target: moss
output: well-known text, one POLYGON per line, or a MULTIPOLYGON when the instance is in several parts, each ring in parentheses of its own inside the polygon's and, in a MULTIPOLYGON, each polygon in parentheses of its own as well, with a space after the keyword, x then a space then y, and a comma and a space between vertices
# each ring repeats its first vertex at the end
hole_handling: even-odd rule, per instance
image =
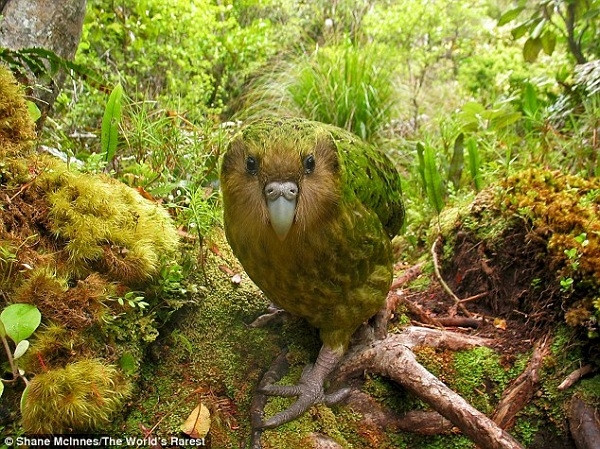
POLYGON ((55 237, 64 241, 64 247, 68 255, 66 262, 68 271, 79 277, 84 277, 92 271, 99 271, 128 285, 134 285, 146 281, 158 272, 161 256, 173 255, 178 243, 178 237, 167 212, 144 198, 134 190, 121 183, 100 175, 92 176, 69 171, 65 164, 53 161, 47 161, 44 173, 37 178, 34 185, 49 202, 49 227, 55 237))
POLYGON ((23 95, 22 89, 17 83, 9 69, 0 64, 0 160, 8 156, 21 155, 26 155, 31 149, 31 142, 35 137, 34 124, 29 114, 23 95))
MULTIPOLYGON (((148 343, 157 337, 158 319, 166 320, 173 309, 181 305, 184 280, 176 274, 178 241, 177 232, 166 210, 141 196, 137 191, 103 175, 92 175, 76 172, 60 161, 32 153, 33 125, 20 89, 6 70, 0 66, 0 187, 3 193, 0 198, 0 309, 9 303, 20 302, 35 304, 42 313, 42 325, 31 338, 31 348, 17 362, 31 382, 22 416, 26 430, 34 432, 72 432, 108 427, 112 412, 121 409, 142 364, 148 343), (150 306, 145 309, 128 304, 126 295, 142 297, 150 306), (127 380, 114 365, 117 361, 128 375, 127 380)), ((17 402, 2 403, 16 417, 17 402)))
POLYGON ((97 360, 82 360, 62 368, 52 369, 35 377, 26 389, 22 408, 24 429, 29 433, 38 434, 76 432, 96 430, 107 424, 115 413, 121 410, 124 399, 130 395, 130 386, 118 373, 116 369, 97 360))
POLYGON ((500 356, 491 349, 486 347, 480 347, 455 353, 453 365, 456 375, 451 378, 449 383, 451 387, 478 409, 484 413, 491 413, 510 379, 508 370, 502 366, 500 356))

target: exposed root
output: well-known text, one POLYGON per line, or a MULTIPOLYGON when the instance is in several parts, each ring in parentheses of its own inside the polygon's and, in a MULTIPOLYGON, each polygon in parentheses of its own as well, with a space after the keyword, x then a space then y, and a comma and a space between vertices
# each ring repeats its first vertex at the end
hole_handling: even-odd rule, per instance
POLYGON ((576 383, 582 378, 588 374, 594 371, 593 365, 587 364, 575 370, 565 378, 561 384, 556 388, 560 391, 566 390, 576 383))
POLYGON ((442 237, 438 236, 434 242, 431 249, 431 253, 433 261, 434 271, 436 277, 439 283, 447 294, 453 299, 455 303, 450 312, 451 315, 455 314, 457 309, 458 308, 470 318, 471 314, 464 305, 462 300, 453 292, 444 280, 441 274, 437 252, 437 246, 440 241, 441 243, 442 237))
POLYGON ((351 352, 338 369, 335 381, 342 382, 366 370, 390 378, 427 403, 435 410, 450 421, 475 443, 487 449, 522 449, 522 447, 513 437, 496 425, 493 421, 470 405, 459 395, 450 389, 418 363, 410 348, 419 345, 425 344, 453 349, 460 345, 463 349, 467 341, 471 340, 470 346, 475 346, 478 340, 480 345, 487 340, 443 331, 413 327, 400 334, 391 335, 366 347, 358 348, 351 352))
POLYGON ((443 417, 439 413, 432 411, 412 411, 400 416, 392 410, 379 403, 369 395, 359 390, 354 390, 351 394, 347 401, 347 405, 353 410, 359 412, 363 417, 362 424, 368 427, 373 427, 382 432, 390 432, 403 431, 425 435, 435 435, 449 432, 453 427, 452 423, 443 417))
POLYGON ((534 347, 533 354, 526 368, 510 385, 504 392, 500 401, 492 417, 495 423, 503 429, 509 428, 513 425, 515 416, 525 407, 534 394, 540 380, 539 373, 544 357, 549 354, 550 340, 549 336, 544 336, 534 347))
POLYGON ((571 401, 569 406, 568 413, 569 428, 577 449, 594 449, 598 448, 598 442, 600 442, 600 419, 599 412, 592 406, 586 403, 578 397, 574 397, 571 401))
POLYGON ((311 433, 303 443, 307 444, 309 449, 343 449, 341 445, 331 438, 327 436, 320 433, 311 433))

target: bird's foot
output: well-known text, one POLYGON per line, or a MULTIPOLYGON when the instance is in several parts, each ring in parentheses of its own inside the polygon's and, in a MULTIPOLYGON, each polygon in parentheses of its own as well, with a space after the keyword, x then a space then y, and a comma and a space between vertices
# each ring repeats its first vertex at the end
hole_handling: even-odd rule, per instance
POLYGON ((288 312, 275 306, 272 303, 268 308, 266 313, 259 316, 251 323, 248 326, 252 328, 259 328, 263 327, 272 321, 282 319, 288 315, 288 312))
POLYGON ((324 403, 327 405, 332 405, 345 399, 350 392, 350 388, 343 388, 332 393, 325 393, 324 388, 324 382, 327 375, 331 373, 339 361, 341 354, 331 349, 324 346, 321 350, 315 364, 306 366, 297 385, 289 386, 270 384, 261 385, 259 391, 267 395, 289 397, 297 396, 298 398, 295 403, 283 411, 268 419, 262 424, 261 428, 275 428, 298 417, 304 413, 313 405, 320 403, 324 403))

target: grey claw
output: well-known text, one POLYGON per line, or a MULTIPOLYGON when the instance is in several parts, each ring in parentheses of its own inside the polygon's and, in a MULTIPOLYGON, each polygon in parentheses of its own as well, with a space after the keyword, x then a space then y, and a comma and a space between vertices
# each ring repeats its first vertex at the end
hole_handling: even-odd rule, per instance
POLYGON ((328 406, 334 405, 345 400, 349 396, 351 392, 351 388, 345 387, 347 388, 342 388, 332 393, 326 394, 324 398, 323 402, 328 406))

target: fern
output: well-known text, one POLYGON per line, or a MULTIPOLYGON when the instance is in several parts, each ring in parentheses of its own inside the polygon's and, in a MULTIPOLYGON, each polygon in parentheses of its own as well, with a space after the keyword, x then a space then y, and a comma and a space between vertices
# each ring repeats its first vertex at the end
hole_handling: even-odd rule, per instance
POLYGON ((16 74, 27 79, 33 75, 37 78, 46 77, 50 78, 57 74, 60 70, 64 70, 68 74, 73 77, 77 76, 85 81, 90 85, 101 90, 106 91, 106 87, 95 72, 84 66, 62 58, 52 51, 43 48, 35 47, 16 50, 0 47, 0 61, 2 61, 16 74))

